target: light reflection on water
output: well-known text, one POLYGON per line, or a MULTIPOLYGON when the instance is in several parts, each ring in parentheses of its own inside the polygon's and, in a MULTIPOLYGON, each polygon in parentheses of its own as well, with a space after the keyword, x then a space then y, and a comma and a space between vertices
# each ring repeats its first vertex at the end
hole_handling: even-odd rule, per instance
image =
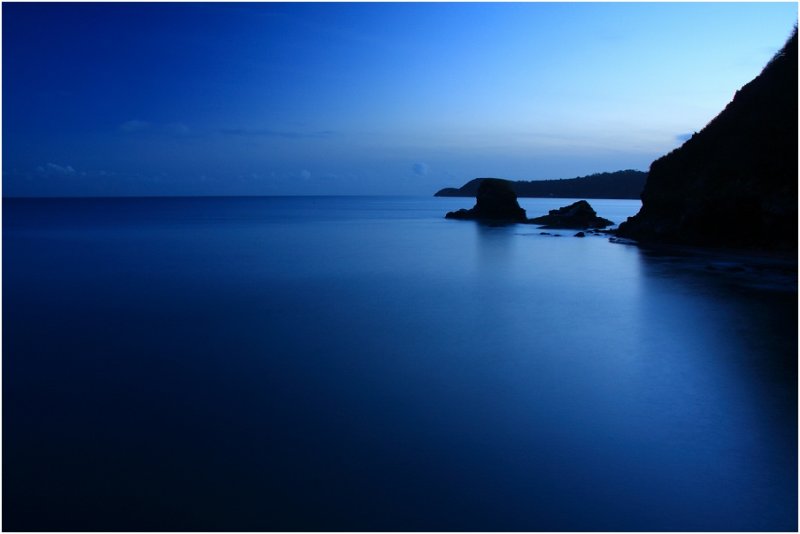
MULTIPOLYGON (((797 517, 796 290, 761 290, 737 283, 737 275, 708 271, 703 259, 690 262, 610 242, 604 237, 543 236, 529 226, 490 227, 442 219, 443 212, 472 203, 467 199, 272 198, 24 203, 4 205, 4 524, 42 530, 209 530, 795 530, 797 517)), ((599 214, 617 222, 639 208, 631 201, 592 201, 599 214)), ((522 199, 530 217, 570 202, 522 199)))

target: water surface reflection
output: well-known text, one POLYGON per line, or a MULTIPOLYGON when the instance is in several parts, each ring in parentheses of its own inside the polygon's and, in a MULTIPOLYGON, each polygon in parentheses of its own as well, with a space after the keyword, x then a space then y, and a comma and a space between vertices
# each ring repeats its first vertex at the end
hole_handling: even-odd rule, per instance
MULTIPOLYGON (((534 226, 488 227, 441 217, 464 199, 275 198, 27 202, 4 208, 3 265, 3 469, 4 528, 38 530, 525 530, 795 530, 797 517, 796 292, 734 283, 742 273, 723 261, 710 270, 596 237, 542 236, 534 226)), ((638 210, 637 202, 614 201, 608 208, 638 210)))

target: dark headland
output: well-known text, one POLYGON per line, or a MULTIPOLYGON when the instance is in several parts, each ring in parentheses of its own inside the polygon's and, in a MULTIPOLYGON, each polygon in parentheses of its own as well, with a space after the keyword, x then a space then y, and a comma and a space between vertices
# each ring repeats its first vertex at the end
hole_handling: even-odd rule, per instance
POLYGON ((733 99, 720 114, 679 148, 653 162, 642 196, 642 207, 639 213, 619 226, 616 235, 646 243, 750 249, 796 250, 798 237, 798 58, 797 27, 793 35, 756 78, 737 91, 733 99))
MULTIPOLYGON (((598 173, 589 176, 566 179, 531 181, 507 181, 517 197, 542 198, 604 198, 639 199, 647 177, 647 173, 635 170, 622 170, 622 171, 598 173)), ((434 196, 443 197, 475 197, 481 182, 490 178, 476 178, 457 188, 445 188, 436 192, 434 196)))

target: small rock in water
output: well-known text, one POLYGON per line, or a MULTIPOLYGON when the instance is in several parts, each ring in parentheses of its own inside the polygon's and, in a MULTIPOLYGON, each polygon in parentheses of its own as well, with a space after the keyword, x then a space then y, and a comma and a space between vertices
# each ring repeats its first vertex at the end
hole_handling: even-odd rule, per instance
POLYGON ((573 236, 581 238, 585 237, 585 233, 583 232, 578 232, 573 236))
POLYGON ((570 205, 554 210, 550 210, 548 215, 534 218, 529 220, 530 223, 545 225, 545 228, 593 229, 594 228, 603 228, 614 224, 613 222, 598 216, 588 202, 583 199, 570 205))

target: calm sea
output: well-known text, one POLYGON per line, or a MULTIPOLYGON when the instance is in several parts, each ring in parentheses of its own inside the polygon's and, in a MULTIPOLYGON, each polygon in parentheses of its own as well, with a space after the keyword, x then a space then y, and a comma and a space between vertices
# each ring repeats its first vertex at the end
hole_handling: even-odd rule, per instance
MULTIPOLYGON (((797 276, 716 259, 650 252, 598 236, 542 235, 536 226, 491 227, 443 218, 445 211, 473 205, 474 199, 412 198, 244 198, 3 201, 3 530, 310 530, 493 530, 797 530, 797 276)), ((599 214, 618 223, 639 209, 637 201, 591 200, 599 214)), ((568 200, 522 199, 530 217, 567 204, 568 200)))

